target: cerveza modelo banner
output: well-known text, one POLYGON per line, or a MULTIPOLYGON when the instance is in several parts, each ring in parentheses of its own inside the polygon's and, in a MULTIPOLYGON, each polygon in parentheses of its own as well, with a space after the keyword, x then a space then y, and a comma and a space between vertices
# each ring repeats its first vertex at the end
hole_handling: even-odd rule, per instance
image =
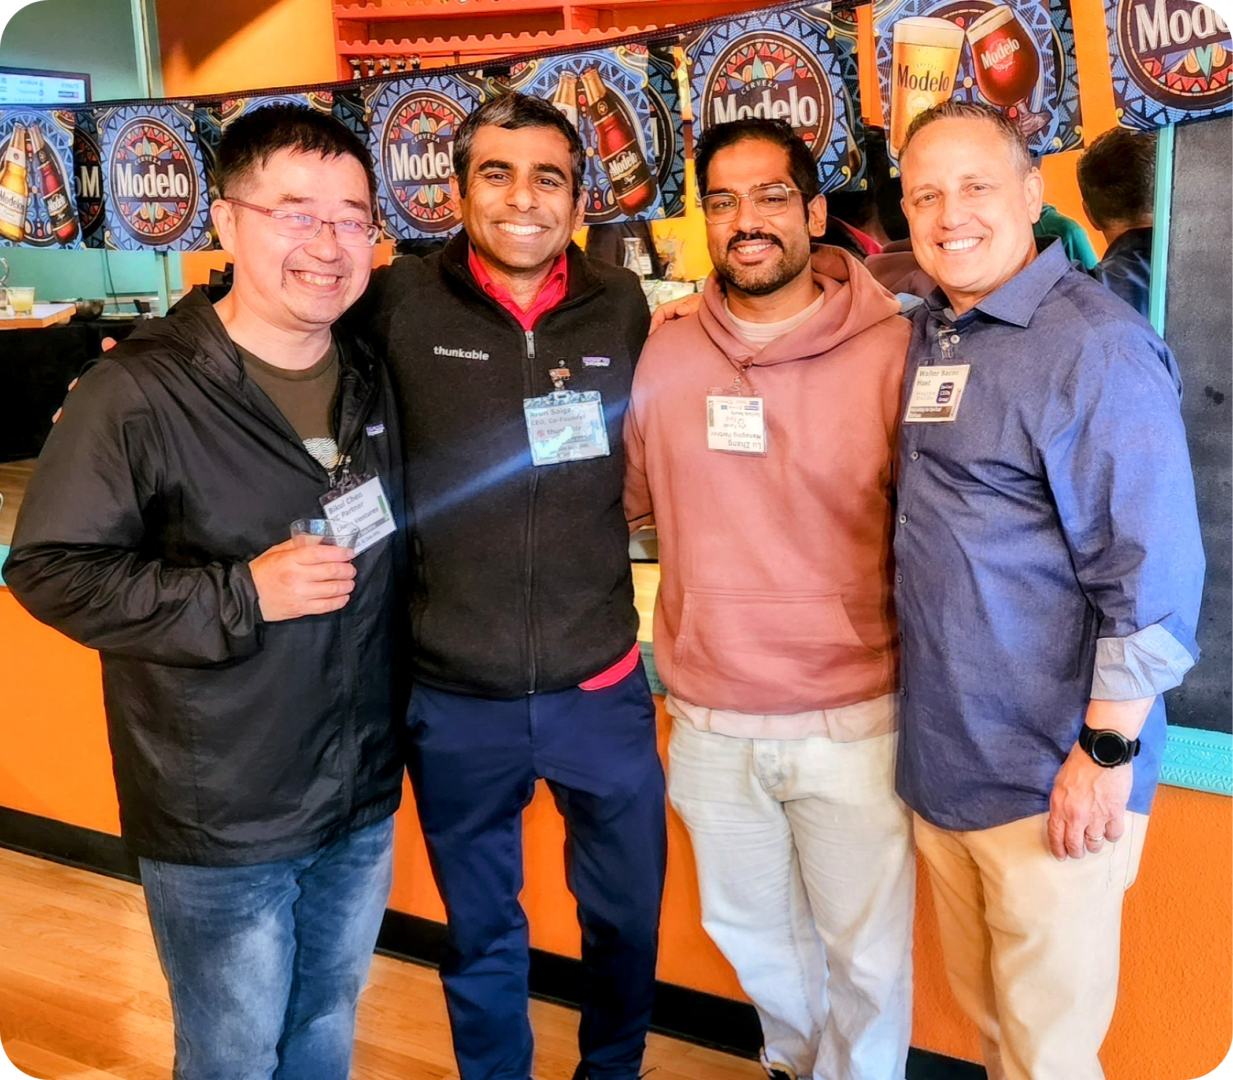
POLYGON ((890 155, 896 159, 912 118, 940 101, 952 98, 989 104, 1018 122, 1034 153, 1051 153, 1077 143, 1077 82, 1073 101, 1066 97, 1065 69, 1059 69, 1055 49, 1060 46, 1048 5, 1037 0, 893 0, 874 9, 876 51, 890 155))
POLYGON ((1115 101, 1122 126, 1143 129, 1229 113, 1233 107, 1233 90, 1230 83, 1233 55, 1228 22, 1215 8, 1182 0, 1105 0, 1105 14, 1110 47, 1115 101))
POLYGON ((82 232, 77 210, 71 171, 74 117, 71 112, 14 108, 0 108, 0 243, 10 246, 73 249, 82 247, 82 232))
POLYGON ((751 116, 786 120, 810 148, 816 161, 823 192, 851 184, 860 168, 852 127, 854 111, 845 85, 842 43, 821 8, 813 6, 791 9, 775 9, 729 18, 700 30, 685 46, 690 62, 691 95, 696 135, 714 125, 751 116))
POLYGON ((104 246, 117 251, 188 251, 210 247, 208 186, 202 149, 197 136, 193 107, 169 102, 152 102, 95 109, 104 184, 104 246))

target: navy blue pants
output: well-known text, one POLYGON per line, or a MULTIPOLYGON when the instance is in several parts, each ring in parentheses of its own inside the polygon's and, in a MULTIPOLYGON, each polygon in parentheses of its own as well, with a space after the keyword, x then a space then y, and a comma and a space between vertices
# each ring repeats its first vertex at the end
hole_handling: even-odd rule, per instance
POLYGON ((656 748, 655 710, 642 665, 615 686, 591 692, 575 688, 505 700, 489 700, 414 686, 408 716, 411 749, 409 769, 432 866, 448 915, 447 953, 441 969, 461 1080, 528 1080, 532 1061, 532 1035, 528 1018, 528 922, 518 898, 523 884, 521 817, 539 778, 545 778, 566 824, 566 878, 577 903, 585 978, 579 1041, 582 1062, 592 1080, 636 1080, 652 1008, 666 846, 664 776, 656 748))

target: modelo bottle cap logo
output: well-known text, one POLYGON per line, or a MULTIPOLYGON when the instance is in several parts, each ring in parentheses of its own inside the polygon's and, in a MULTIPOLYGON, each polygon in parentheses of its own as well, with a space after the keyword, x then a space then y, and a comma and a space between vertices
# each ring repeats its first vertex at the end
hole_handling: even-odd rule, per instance
POLYGON ((125 123, 113 139, 109 175, 108 193, 123 229, 141 244, 163 245, 175 242, 194 224, 201 195, 200 182, 191 152, 178 134, 167 125, 152 117, 139 117, 125 123))
POLYGON ((89 235, 99 224, 103 211, 102 170, 102 155, 95 137, 79 125, 74 132, 73 154, 74 166, 74 182, 78 214, 83 234, 89 235))
POLYGON ((1118 44, 1131 78, 1148 97, 1167 105, 1188 110, 1208 110, 1229 103, 1231 99, 1230 77, 1233 59, 1230 49, 1230 29, 1228 23, 1214 8, 1187 0, 1119 0, 1117 16, 1118 44))
POLYGON ((818 157, 829 140, 834 117, 830 86, 819 60, 786 35, 767 31, 756 31, 733 39, 717 56, 708 73, 701 100, 702 122, 706 126, 752 117, 786 120, 818 157))
POLYGON ((442 93, 420 89, 403 96, 391 107, 381 133, 381 163, 388 192, 400 214, 416 229, 425 233, 446 233, 458 224, 457 208, 450 193, 449 180, 453 173, 452 154, 454 137, 465 116, 461 108, 442 93))

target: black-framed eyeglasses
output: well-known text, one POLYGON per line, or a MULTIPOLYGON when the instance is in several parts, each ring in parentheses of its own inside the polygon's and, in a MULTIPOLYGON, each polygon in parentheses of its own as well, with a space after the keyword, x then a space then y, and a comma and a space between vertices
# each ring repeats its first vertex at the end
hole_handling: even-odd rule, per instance
POLYGON ((710 193, 699 200, 706 220, 710 223, 719 224, 734 220, 739 214, 740 200, 748 198, 755 209, 762 217, 770 217, 783 213, 791 203, 791 195, 800 193, 799 189, 780 183, 769 183, 752 188, 748 193, 720 192, 710 193))
POLYGON ((316 238, 325 226, 329 225, 338 244, 351 247, 373 247, 381 234, 381 228, 377 224, 356 219, 346 219, 331 221, 297 211, 268 208, 233 198, 223 200, 263 214, 270 219, 276 232, 281 236, 306 242, 316 238))

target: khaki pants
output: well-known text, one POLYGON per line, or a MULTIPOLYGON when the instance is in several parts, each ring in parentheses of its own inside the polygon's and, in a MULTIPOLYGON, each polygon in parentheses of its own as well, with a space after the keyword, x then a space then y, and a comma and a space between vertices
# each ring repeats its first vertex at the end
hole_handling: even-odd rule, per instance
POLYGON ((958 1002, 978 1027, 990 1080, 1104 1080, 1098 1055, 1113 1015, 1117 992, 1123 895, 1138 873, 1148 816, 1127 812, 1125 834, 1117 844, 1106 843, 1100 853, 1060 864, 1047 849, 1046 815, 1038 815, 990 829, 965 832, 946 832, 915 816, 916 844, 928 865, 949 981, 958 1002))

